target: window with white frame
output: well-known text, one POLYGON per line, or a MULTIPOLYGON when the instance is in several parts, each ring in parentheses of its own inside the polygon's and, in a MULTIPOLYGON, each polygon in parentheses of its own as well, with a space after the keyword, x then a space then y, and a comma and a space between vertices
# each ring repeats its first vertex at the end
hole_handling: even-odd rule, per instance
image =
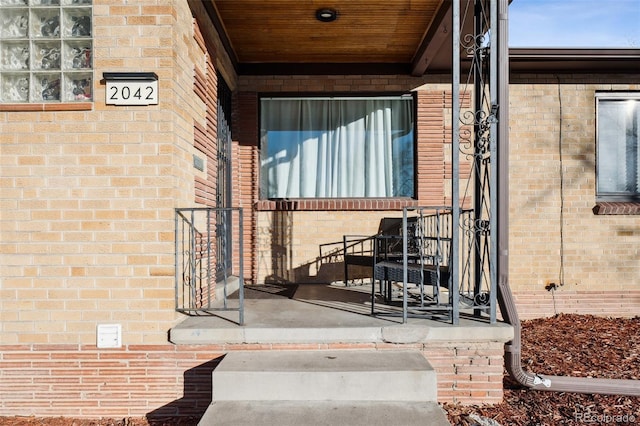
POLYGON ((599 201, 640 201, 640 92, 628 93, 600 93, 596 94, 597 108, 597 197, 599 201))
POLYGON ((0 103, 78 102, 92 100, 93 65, 92 22, 92 0, 0 0, 0 103))
POLYGON ((270 199, 299 198, 414 197, 414 101, 412 96, 379 96, 375 97, 352 97, 262 98, 260 102, 260 121, 261 197, 270 199))

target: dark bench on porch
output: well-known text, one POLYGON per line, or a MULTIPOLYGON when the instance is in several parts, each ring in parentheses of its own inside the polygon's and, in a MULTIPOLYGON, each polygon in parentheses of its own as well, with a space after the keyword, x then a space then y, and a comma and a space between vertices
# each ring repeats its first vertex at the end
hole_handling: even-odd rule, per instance
MULTIPOLYGON (((444 310, 447 305, 440 300, 440 288, 449 289, 449 270, 448 266, 440 266, 429 264, 408 263, 406 268, 407 272, 407 283, 418 285, 419 308, 425 307, 425 289, 430 286, 433 290, 433 299, 429 304, 429 308, 439 307, 444 310)), ((375 280, 380 282, 380 292, 385 303, 393 303, 393 299, 392 282, 404 283, 404 266, 402 260, 395 261, 387 261, 377 262, 374 267, 374 284, 372 287, 371 312, 375 315, 375 301, 376 297, 375 280)))
POLYGON ((415 217, 409 217, 405 209, 406 223, 396 235, 381 235, 375 237, 374 248, 383 250, 374 252, 373 281, 371 292, 371 314, 400 316, 399 312, 393 309, 384 309, 380 312, 376 312, 376 296, 380 295, 384 304, 391 306, 402 305, 402 314, 404 322, 409 317, 452 318, 450 259, 452 235, 450 209, 437 207, 420 209, 415 217), (379 290, 375 289, 379 281, 379 290))
POLYGON ((362 235, 343 235, 343 242, 344 264, 344 279, 345 285, 349 286, 349 266, 362 266, 371 268, 371 276, 373 279, 376 260, 402 259, 402 239, 400 238, 402 231, 402 218, 390 217, 381 219, 378 231, 375 235, 364 236, 362 235))

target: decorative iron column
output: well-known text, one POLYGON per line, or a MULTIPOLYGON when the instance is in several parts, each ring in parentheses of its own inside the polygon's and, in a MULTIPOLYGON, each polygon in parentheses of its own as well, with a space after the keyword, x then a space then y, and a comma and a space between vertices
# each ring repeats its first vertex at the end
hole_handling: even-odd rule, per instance
POLYGON ((496 304, 498 252, 498 130, 500 69, 498 65, 500 55, 508 53, 499 51, 498 0, 454 0, 452 6, 453 51, 452 74, 452 191, 453 229, 458 231, 453 233, 452 281, 454 324, 458 318, 460 305, 471 308, 478 317, 483 312, 488 314, 491 324, 496 321, 496 304), (461 151, 470 160, 471 165, 467 188, 461 200, 460 187, 460 155, 461 151), (460 20, 463 15, 468 18, 473 15, 473 31, 469 34, 461 34, 460 20), (461 81, 461 45, 470 64, 467 77, 461 81), (461 223, 460 213, 466 201, 473 206, 473 217, 461 223), (472 98, 471 109, 462 114, 461 91, 472 98), (465 10, 461 12, 461 4, 465 5, 465 10), (461 232, 465 239, 461 241, 461 232))

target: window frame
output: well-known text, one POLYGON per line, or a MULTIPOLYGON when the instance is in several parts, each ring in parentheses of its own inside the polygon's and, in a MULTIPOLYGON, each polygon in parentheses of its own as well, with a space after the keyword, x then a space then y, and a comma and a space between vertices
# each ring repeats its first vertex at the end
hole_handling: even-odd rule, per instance
MULTIPOLYGON (((329 208, 329 203, 338 202, 337 209, 346 208, 347 205, 356 209, 363 208, 371 208, 370 204, 385 204, 399 201, 404 204, 412 204, 418 197, 418 107, 417 93, 412 92, 388 92, 346 93, 339 92, 333 93, 259 93, 257 99, 257 130, 259 135, 262 127, 262 100, 270 98, 275 99, 364 99, 400 98, 409 97, 413 100, 411 110, 413 123, 413 140, 412 144, 413 150, 413 194, 409 196, 371 197, 360 196, 346 197, 326 197, 270 198, 264 195, 260 188, 258 192, 260 205, 281 204, 283 200, 289 203, 293 199, 296 209, 303 205, 310 205, 314 209, 318 204, 323 210, 329 208), (358 207, 350 204, 351 200, 359 200, 367 205, 358 207), (303 204, 295 203, 296 200, 302 201, 303 204)), ((258 137, 258 158, 259 166, 258 187, 261 188, 263 183, 261 160, 262 148, 262 140, 258 137)))
MULTIPOLYGON (((640 103, 640 91, 625 91, 621 92, 595 92, 595 108, 596 112, 595 137, 596 146, 595 153, 595 188, 596 202, 600 203, 605 202, 640 203, 640 191, 634 193, 608 192, 600 191, 599 186, 600 171, 599 158, 599 154, 601 145, 600 136, 600 105, 602 101, 617 101, 634 100, 640 103)), ((640 140, 638 143, 638 149, 640 149, 640 140)), ((640 169, 640 164, 636 166, 640 169)))

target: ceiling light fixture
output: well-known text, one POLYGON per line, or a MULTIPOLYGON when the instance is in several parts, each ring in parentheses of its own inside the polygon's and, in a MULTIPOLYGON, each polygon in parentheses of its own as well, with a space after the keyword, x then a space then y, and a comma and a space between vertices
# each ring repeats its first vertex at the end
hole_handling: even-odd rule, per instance
POLYGON ((321 8, 316 11, 316 19, 322 22, 331 22, 337 19, 337 14, 336 10, 329 8, 321 8))

